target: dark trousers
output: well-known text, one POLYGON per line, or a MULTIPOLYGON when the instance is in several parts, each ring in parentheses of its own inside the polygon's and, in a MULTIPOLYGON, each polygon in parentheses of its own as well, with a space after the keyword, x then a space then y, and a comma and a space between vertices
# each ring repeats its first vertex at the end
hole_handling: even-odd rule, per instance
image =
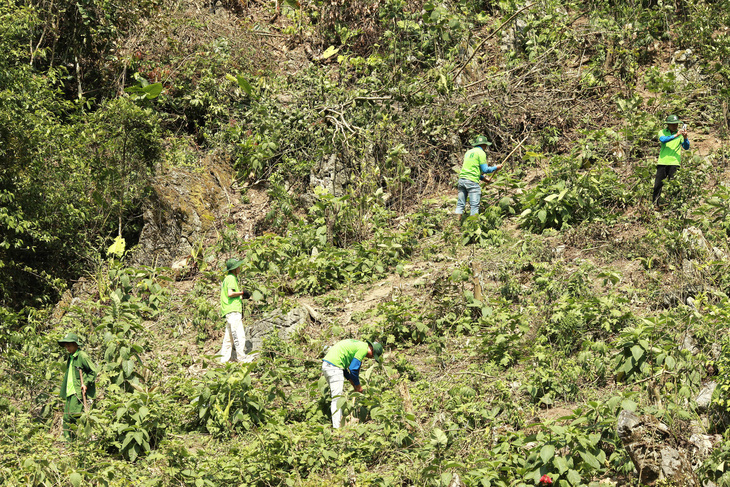
POLYGON ((679 167, 680 166, 674 165, 657 165, 657 170, 653 190, 653 195, 652 202, 657 203, 659 197, 663 186, 663 179, 671 180, 675 174, 679 167))

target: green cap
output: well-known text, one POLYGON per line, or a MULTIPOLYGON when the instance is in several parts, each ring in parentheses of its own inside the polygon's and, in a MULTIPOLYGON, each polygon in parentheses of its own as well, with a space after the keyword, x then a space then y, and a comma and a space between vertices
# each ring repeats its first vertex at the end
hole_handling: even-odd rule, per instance
POLYGON ((681 123, 679 117, 676 115, 673 114, 668 116, 667 117, 665 121, 666 124, 676 124, 681 123))
POLYGON ((244 261, 233 258, 231 258, 226 261, 226 271, 229 272, 239 267, 244 261))
POLYGON ((59 340, 58 339, 58 343, 61 347, 65 343, 74 343, 78 346, 80 346, 81 345, 79 337, 74 333, 69 331, 63 339, 59 340))
POLYGON ((476 137, 472 143, 472 147, 474 147, 484 145, 492 145, 485 136, 480 135, 476 137))
POLYGON ((383 346, 378 342, 373 342, 367 341, 368 345, 373 349, 373 358, 378 361, 379 357, 383 354, 383 346))

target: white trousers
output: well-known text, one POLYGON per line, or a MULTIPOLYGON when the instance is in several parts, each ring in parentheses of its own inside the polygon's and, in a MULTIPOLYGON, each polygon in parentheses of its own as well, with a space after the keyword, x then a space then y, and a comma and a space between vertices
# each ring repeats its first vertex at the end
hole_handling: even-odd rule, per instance
POLYGON ((322 361, 322 371, 329 385, 332 399, 331 404, 331 408, 332 424, 333 428, 339 428, 341 423, 342 411, 337 405, 338 401, 342 395, 344 382, 345 380, 343 370, 327 362, 322 361))
POLYGON ((222 346, 219 353, 221 363, 225 363, 233 359, 233 361, 242 361, 246 358, 245 349, 245 333, 242 321, 242 314, 238 312, 226 313, 226 328, 222 346), (235 360, 232 356, 235 349, 235 360))

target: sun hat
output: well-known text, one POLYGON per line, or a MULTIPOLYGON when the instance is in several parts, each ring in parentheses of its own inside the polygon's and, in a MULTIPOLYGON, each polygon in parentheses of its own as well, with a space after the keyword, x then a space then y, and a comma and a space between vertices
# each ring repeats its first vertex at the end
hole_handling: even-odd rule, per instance
POLYGON ((373 358, 376 360, 380 359, 379 358, 383 353, 383 347, 380 343, 376 341, 377 342, 366 341, 373 351, 373 358))
POLYGON ((78 346, 80 346, 80 340, 78 336, 74 333, 72 332, 68 332, 65 337, 57 342, 61 347, 65 343, 74 343, 78 346))
POLYGON ((481 135, 478 135, 474 140, 471 145, 474 147, 484 145, 492 145, 485 136, 481 135))
POLYGON ((226 261, 226 271, 229 272, 236 269, 237 268, 244 262, 243 260, 239 260, 235 258, 231 258, 226 261))

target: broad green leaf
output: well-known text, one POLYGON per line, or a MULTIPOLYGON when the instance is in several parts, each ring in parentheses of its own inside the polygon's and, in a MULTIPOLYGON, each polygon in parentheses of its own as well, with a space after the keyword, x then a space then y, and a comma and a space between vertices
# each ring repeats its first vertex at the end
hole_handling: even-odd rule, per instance
POLYGON ((570 485, 576 486, 580 485, 582 480, 580 474, 575 470, 571 469, 570 471, 569 469, 567 476, 566 475, 567 480, 572 484, 570 485))
POLYGON ((542 448, 540 452, 540 457, 542 461, 546 464, 553 458, 555 450, 555 446, 550 444, 545 444, 542 448))
POLYGON ((448 443, 448 438, 444 432, 440 428, 435 428, 432 433, 432 440, 431 442, 433 446, 443 446, 445 447, 448 443))
POLYGON ((107 255, 111 255, 120 258, 122 257, 125 251, 126 246, 126 242, 124 238, 120 236, 117 236, 114 241, 114 242, 107 250, 107 255))
POLYGON ((163 87, 161 83, 154 83, 142 88, 146 95, 147 99, 153 99, 157 97, 162 93, 163 87))
POLYGON ((600 469, 601 465, 600 464, 595 456, 589 452, 579 452, 579 453, 585 462, 593 468, 596 469, 600 469))
POLYGON ((553 463, 558 470, 558 471, 561 475, 570 468, 567 461, 564 457, 560 456, 555 456, 557 457, 554 457, 553 463))
POLYGON ((126 360, 122 362, 122 367, 125 377, 129 378, 132 374, 134 369, 134 365, 132 360, 126 360))
POLYGON ((621 403, 621 408, 633 412, 636 411, 637 405, 635 402, 629 399, 624 399, 621 403))
POLYGON ((127 434, 122 444, 121 450, 125 450, 126 448, 133 438, 133 435, 131 434, 127 434))
POLYGON ((253 89, 249 82, 246 79, 239 75, 237 75, 236 78, 237 82, 239 86, 247 95, 251 96, 253 91, 253 89))
POLYGON ((634 345, 631 349, 631 352, 634 359, 638 362, 645 353, 645 352, 644 348, 643 348, 638 345, 634 345))
POLYGON ((79 487, 82 481, 82 477, 78 472, 74 472, 70 475, 69 479, 73 487, 79 487))

